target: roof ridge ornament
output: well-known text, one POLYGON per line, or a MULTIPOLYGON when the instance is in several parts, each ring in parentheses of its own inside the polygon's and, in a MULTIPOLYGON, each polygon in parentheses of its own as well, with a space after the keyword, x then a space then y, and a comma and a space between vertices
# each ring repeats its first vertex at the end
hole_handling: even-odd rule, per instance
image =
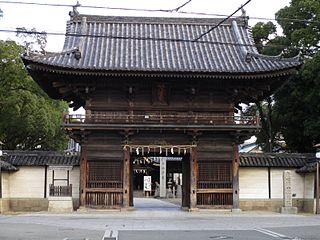
POLYGON ((243 6, 244 5, 241 5, 241 9, 242 15, 241 13, 241 18, 243 18, 245 28, 246 27, 250 26, 248 24, 249 17, 246 15, 246 11, 243 6))
POLYGON ((77 17, 79 15, 79 11, 76 9, 82 5, 78 2, 80 1, 77 1, 76 5, 73 6, 73 10, 69 12, 69 16, 70 16, 72 20, 73 17, 77 17))
POLYGON ((81 52, 83 51, 85 38, 87 33, 87 17, 83 16, 81 20, 81 33, 80 37, 79 46, 77 49, 77 51, 75 55, 74 56, 78 61, 81 57, 81 52))
POLYGON ((236 40, 239 46, 244 59, 247 63, 250 63, 252 59, 252 53, 248 51, 245 47, 245 44, 242 39, 237 23, 235 20, 233 20, 231 25, 236 38, 236 40))

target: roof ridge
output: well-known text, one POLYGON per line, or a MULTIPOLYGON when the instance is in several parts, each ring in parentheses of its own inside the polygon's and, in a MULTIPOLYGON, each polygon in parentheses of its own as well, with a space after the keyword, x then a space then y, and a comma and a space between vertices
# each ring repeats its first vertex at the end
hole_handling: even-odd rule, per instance
MULTIPOLYGON (((184 17, 161 17, 139 16, 117 16, 99 15, 81 14, 78 15, 72 16, 68 22, 81 22, 83 17, 87 18, 87 22, 110 22, 114 23, 117 22, 118 24, 123 23, 141 23, 148 24, 146 23, 155 24, 177 24, 175 23, 183 24, 198 25, 202 25, 206 23, 211 25, 214 23, 218 23, 226 18, 214 18, 210 17, 206 18, 196 18, 192 17, 188 18, 184 17)), ((241 16, 235 16, 237 17, 232 17, 224 22, 222 25, 226 25, 231 26, 232 21, 236 21, 242 25, 246 25, 247 21, 247 17, 241 16)))
POLYGON ((297 55, 293 57, 288 58, 284 58, 284 54, 282 53, 279 54, 274 56, 265 55, 258 53, 252 53, 250 52, 248 57, 253 58, 251 57, 256 57, 271 60, 276 60, 290 62, 301 62, 301 55, 300 53, 297 55))

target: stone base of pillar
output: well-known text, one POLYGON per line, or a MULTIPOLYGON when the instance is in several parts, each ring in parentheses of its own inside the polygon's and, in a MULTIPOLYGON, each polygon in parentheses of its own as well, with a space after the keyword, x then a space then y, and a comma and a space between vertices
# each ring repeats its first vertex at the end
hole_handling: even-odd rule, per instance
POLYGON ((200 211, 199 208, 193 208, 185 207, 181 207, 181 210, 189 212, 199 212, 200 211))
POLYGON ((49 202, 48 211, 51 212, 72 212, 74 211, 73 206, 73 202, 72 197, 50 197, 48 198, 49 202))
POLYGON ((238 208, 235 208, 231 209, 231 212, 234 213, 241 213, 242 211, 242 210, 238 208))
POLYGON ((298 212, 298 208, 296 207, 281 207, 280 209, 280 213, 283 214, 297 214, 298 212))
POLYGON ((168 188, 167 191, 166 197, 169 198, 173 198, 173 195, 172 190, 168 188))
POLYGON ((177 198, 181 198, 182 196, 182 189, 181 185, 177 185, 177 192, 176 196, 177 198))

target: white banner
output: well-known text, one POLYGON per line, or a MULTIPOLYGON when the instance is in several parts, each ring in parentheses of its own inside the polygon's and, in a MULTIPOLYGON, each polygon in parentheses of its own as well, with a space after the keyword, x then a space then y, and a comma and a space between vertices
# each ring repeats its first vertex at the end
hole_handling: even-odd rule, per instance
POLYGON ((151 191, 151 176, 144 176, 144 191, 151 191))

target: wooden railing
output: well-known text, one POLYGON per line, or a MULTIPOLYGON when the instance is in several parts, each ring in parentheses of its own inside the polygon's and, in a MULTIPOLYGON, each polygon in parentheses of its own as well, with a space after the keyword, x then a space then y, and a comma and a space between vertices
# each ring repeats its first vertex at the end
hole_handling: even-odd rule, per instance
POLYGON ((259 117, 255 116, 222 116, 206 114, 172 114, 168 115, 156 114, 146 114, 144 115, 134 114, 103 113, 97 114, 63 114, 63 125, 78 124, 160 124, 167 125, 165 124, 194 125, 239 125, 250 126, 259 125, 259 117))
POLYGON ((50 184, 49 187, 49 196, 60 196, 58 197, 72 196, 72 184, 71 184, 68 186, 56 186, 52 184, 50 184))

